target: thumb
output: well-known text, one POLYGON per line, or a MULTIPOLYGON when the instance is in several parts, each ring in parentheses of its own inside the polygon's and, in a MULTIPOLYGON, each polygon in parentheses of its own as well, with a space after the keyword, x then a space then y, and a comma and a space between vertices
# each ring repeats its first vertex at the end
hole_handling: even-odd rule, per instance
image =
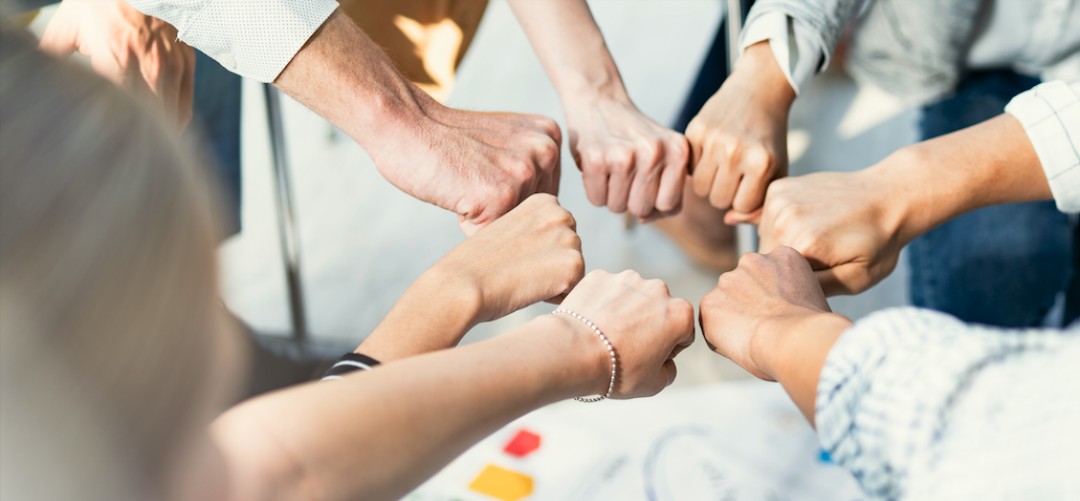
POLYGON ((739 212, 733 209, 729 210, 724 216, 724 224, 733 225, 743 223, 747 223, 759 226, 763 210, 761 207, 757 209, 748 213, 739 212))
POLYGON ((465 215, 460 215, 459 213, 458 218, 460 228, 466 237, 471 237, 477 233, 485 224, 476 223, 474 219, 470 219, 465 215))
POLYGON ((869 278, 861 263, 848 263, 826 269, 813 271, 827 297, 831 297, 839 295, 851 295, 861 293, 870 287, 869 278))

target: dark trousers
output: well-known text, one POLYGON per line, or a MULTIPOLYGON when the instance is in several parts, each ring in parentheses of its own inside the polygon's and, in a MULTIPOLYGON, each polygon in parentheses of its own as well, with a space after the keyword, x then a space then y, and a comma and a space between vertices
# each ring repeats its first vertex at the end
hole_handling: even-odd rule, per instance
POLYGON ((194 141, 201 146, 211 166, 212 177, 220 195, 221 217, 226 236, 237 233, 240 229, 241 179, 241 97, 242 77, 228 71, 211 58, 196 49, 196 61, 193 120, 189 130, 194 141))
MULTIPOLYGON (((986 207, 958 217, 916 239, 908 246, 911 269, 911 297, 913 304, 952 314, 964 321, 1000 326, 1019 327, 1039 325, 1055 303, 1058 294, 1070 288, 1074 289, 1076 232, 1067 215, 1057 210, 1053 201, 986 207)), ((1000 115, 1011 98, 1039 83, 1038 79, 1022 76, 1008 70, 974 72, 966 77, 950 97, 925 107, 919 126, 922 140, 954 132, 1000 115)), ((1080 312, 1067 308, 1064 320, 1067 324, 1080 312)))

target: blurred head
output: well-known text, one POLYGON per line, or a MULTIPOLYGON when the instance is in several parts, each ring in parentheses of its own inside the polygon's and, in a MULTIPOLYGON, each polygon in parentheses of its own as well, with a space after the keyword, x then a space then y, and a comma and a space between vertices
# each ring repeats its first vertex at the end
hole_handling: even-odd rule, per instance
POLYGON ((106 81, 81 68, 45 57, 21 33, 3 32, 0 41, 0 367, 0 445, 2 472, 0 499, 146 499, 174 497, 177 487, 215 487, 211 475, 221 473, 206 435, 206 425, 222 409, 236 384, 239 350, 217 295, 214 249, 216 238, 211 196, 198 164, 173 141, 159 118, 106 81))

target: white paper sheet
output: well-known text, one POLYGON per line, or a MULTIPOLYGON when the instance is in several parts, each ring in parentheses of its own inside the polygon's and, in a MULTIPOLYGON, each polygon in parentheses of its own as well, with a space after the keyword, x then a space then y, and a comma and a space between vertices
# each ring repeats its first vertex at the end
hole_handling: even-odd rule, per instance
POLYGON ((779 385, 749 381, 709 385, 665 392, 655 398, 590 404, 563 402, 526 415, 475 446, 410 495, 406 501, 491 501, 499 499, 468 488, 488 464, 531 477, 533 493, 521 499, 529 501, 852 501, 866 499, 851 476, 824 456, 813 432, 779 385), (539 449, 519 459, 502 451, 521 429, 541 436, 539 449))

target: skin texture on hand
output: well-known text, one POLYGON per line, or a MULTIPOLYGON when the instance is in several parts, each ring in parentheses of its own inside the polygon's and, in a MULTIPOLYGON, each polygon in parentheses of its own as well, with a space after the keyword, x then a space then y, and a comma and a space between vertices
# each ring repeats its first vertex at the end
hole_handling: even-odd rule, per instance
POLYGON ((170 122, 175 123, 178 132, 183 130, 192 119, 195 61, 193 49, 177 39, 177 30, 172 26, 156 18, 144 15, 122 0, 66 0, 61 3, 47 27, 40 42, 40 49, 56 57, 65 57, 76 51, 89 58, 94 71, 121 86, 143 94, 156 96, 170 122))
POLYGON ((769 254, 747 253, 742 256, 736 269, 720 276, 717 287, 702 299, 700 307, 700 318, 705 339, 714 351, 730 359, 758 378, 774 381, 772 372, 754 357, 755 336, 760 332, 763 323, 773 318, 819 314, 831 311, 807 261, 792 248, 782 247, 769 254))
POLYGON ((686 140, 682 135, 658 124, 641 113, 629 100, 598 99, 587 105, 577 106, 567 112, 570 152, 582 173, 588 199, 595 206, 606 206, 614 213, 629 212, 637 216, 641 223, 680 212, 682 199, 682 186, 685 179, 689 150, 686 140))
MULTIPOLYGON (((479 440, 513 420, 546 404, 607 389, 611 365, 606 348, 591 329, 567 314, 544 315, 507 334, 477 343, 386 363, 373 370, 352 373, 336 381, 297 386, 253 399, 225 412, 213 425, 211 432, 226 461, 230 475, 229 500, 275 499, 280 500, 339 499, 394 500, 401 498, 479 440)), ((669 384, 676 372, 671 358, 694 339, 692 308, 685 300, 670 298, 662 281, 643 279, 633 271, 615 275, 596 271, 584 278, 563 304, 597 323, 617 349, 619 370, 615 396, 625 398, 655 394, 669 384)))
POLYGON ((687 127, 686 136, 691 148, 691 169, 694 191, 698 196, 705 197, 718 209, 734 209, 727 223, 734 224, 739 213, 749 213, 759 209, 764 200, 767 187, 772 180, 786 175, 788 166, 786 141, 788 114, 795 95, 766 41, 748 47, 733 72, 687 127))
MULTIPOLYGON (((632 270, 614 274, 598 270, 587 275, 564 300, 561 307, 578 313, 598 326, 615 348, 618 364, 616 382, 613 393, 613 398, 631 398, 655 395, 673 382, 676 376, 675 356, 692 343, 694 338, 693 308, 687 300, 671 297, 666 284, 659 280, 646 280, 632 270)), ((609 353, 595 333, 582 322, 565 314, 557 314, 581 335, 594 338, 598 366, 603 368, 605 376, 597 378, 593 393, 606 394, 611 371, 609 353)))
POLYGON ((337 10, 299 52, 275 81, 276 86, 350 135, 370 154, 381 174, 399 189, 421 200, 458 213, 461 229, 469 236, 488 225, 534 193, 558 194, 561 133, 556 123, 548 117, 507 113, 479 113, 446 108, 403 78, 377 46, 343 14, 337 10))
POLYGON ((631 212, 643 222, 679 212, 681 205, 682 189, 690 149, 682 135, 658 124, 641 113, 631 101, 603 37, 584 0, 511 0, 510 4, 559 95, 567 121, 569 148, 578 167, 582 172, 588 200, 595 206, 606 206, 614 213, 631 212))
POLYGON ((771 186, 760 217, 750 219, 759 225, 762 253, 785 245, 792 247, 808 258, 827 295, 857 294, 880 282, 895 268, 901 249, 910 241, 946 221, 976 208, 999 204, 1051 199, 1052 195, 1037 156, 1021 125, 1010 115, 1002 115, 981 124, 899 150, 875 166, 853 173, 818 173, 775 181, 771 186))
POLYGON ((855 294, 867 289, 895 270, 901 249, 910 240, 902 238, 899 233, 902 218, 894 191, 899 186, 876 168, 850 173, 825 172, 778 180, 771 185, 759 225, 760 249, 764 253, 787 245, 806 255, 827 295, 855 294))
POLYGON ((559 205, 555 197, 547 194, 535 194, 498 220, 453 249, 409 288, 390 313, 356 351, 385 362, 456 346, 464 334, 478 323, 496 319, 540 301, 557 298, 574 287, 585 273, 574 217, 559 205))
POLYGON ((811 423, 814 419, 814 405, 818 377, 829 350, 841 333, 852 324, 846 318, 832 313, 807 261, 791 248, 781 247, 768 254, 748 253, 743 256, 736 270, 721 275, 717 287, 703 298, 700 305, 700 319, 704 336, 713 351, 730 359, 757 377, 765 380, 779 381, 811 423))

